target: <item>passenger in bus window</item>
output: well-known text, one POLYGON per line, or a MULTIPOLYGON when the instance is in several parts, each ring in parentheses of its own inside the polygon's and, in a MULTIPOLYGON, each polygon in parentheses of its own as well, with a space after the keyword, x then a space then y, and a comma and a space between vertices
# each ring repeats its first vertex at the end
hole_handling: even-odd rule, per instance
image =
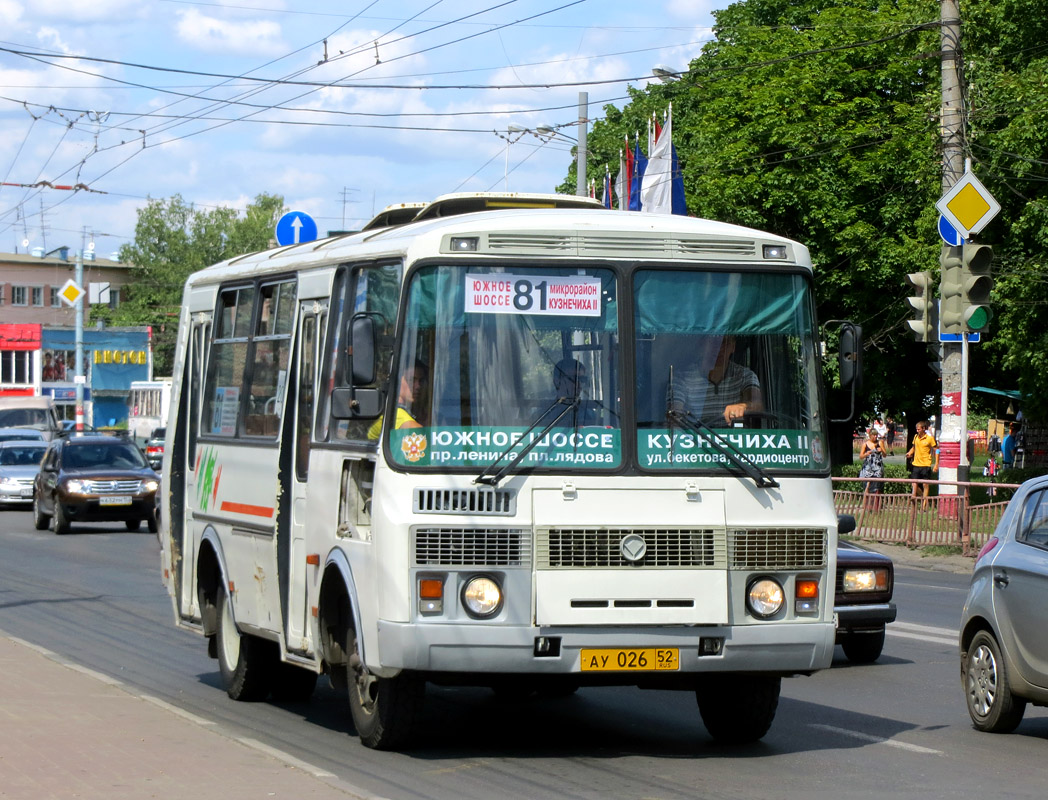
POLYGON ((668 391, 668 408, 688 411, 710 426, 731 426, 748 414, 763 411, 763 402, 758 378, 753 371, 732 359, 736 346, 736 338, 730 334, 722 337, 710 336, 701 337, 696 360, 675 375, 668 391))
MULTIPOLYGON (((416 418, 415 403, 423 396, 428 379, 429 369, 421 360, 416 360, 413 365, 409 365, 402 373, 400 378, 395 421, 395 427, 399 429, 412 428, 419 428, 423 426, 416 418)), ((368 439, 377 440, 381 433, 383 419, 381 415, 368 429, 368 439)))

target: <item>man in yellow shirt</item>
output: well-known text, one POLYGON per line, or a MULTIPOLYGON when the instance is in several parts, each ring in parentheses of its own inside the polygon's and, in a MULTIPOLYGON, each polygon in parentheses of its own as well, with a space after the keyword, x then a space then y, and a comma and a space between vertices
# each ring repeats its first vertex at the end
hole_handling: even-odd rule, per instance
MULTIPOLYGON (((916 425, 917 432, 914 437, 912 445, 906 454, 906 459, 912 459, 911 478, 916 480, 925 479, 931 479, 938 468, 938 462, 939 458, 937 448, 938 444, 935 438, 927 431, 928 425, 927 421, 919 421, 916 425)), ((926 507, 928 500, 930 484, 924 483, 923 488, 924 506, 926 507)), ((913 490, 913 498, 917 497, 921 484, 914 483, 913 490)))

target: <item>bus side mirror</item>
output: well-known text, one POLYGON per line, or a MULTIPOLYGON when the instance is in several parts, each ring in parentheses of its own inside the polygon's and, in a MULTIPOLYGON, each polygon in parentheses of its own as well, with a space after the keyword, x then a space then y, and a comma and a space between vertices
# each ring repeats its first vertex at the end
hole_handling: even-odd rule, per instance
POLYGON ((351 319, 349 340, 350 346, 351 382, 353 386, 365 386, 374 382, 376 374, 376 362, 377 340, 374 317, 364 314, 357 314, 351 319))
POLYGON ((841 388, 852 389, 857 392, 861 391, 862 385, 862 346, 862 331, 861 326, 848 322, 842 325, 840 337, 839 352, 839 371, 841 388))

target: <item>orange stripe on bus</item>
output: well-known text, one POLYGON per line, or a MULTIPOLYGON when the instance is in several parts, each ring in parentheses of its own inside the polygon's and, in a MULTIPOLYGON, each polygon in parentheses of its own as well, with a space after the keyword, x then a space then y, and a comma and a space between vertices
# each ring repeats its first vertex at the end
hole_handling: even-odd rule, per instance
POLYGON ((273 517, 275 510, 273 507, 266 507, 234 502, 224 501, 221 504, 221 510, 248 515, 269 518, 273 517))

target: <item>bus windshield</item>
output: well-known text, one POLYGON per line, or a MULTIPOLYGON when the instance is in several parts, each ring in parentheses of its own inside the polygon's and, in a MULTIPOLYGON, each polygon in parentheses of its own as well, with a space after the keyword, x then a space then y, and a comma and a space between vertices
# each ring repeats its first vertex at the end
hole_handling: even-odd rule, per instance
POLYGON ((515 441, 520 447, 539 439, 521 466, 615 468, 621 464, 620 399, 622 395, 616 281, 611 270, 599 268, 533 267, 433 266, 416 271, 409 287, 405 332, 400 357, 400 377, 391 390, 397 392, 397 419, 390 442, 394 460, 401 465, 486 466, 515 441))
POLYGON ((823 470, 828 469, 810 286, 802 274, 641 268, 628 275, 603 267, 438 265, 418 269, 410 280, 398 375, 389 390, 396 393, 396 421, 389 429, 391 457, 399 466, 486 467, 534 445, 519 462, 520 468, 673 470, 719 472, 737 467, 739 454, 763 469, 823 470), (618 298, 624 286, 632 286, 631 317, 621 319, 618 298), (631 355, 620 348, 620 325, 630 328, 631 355), (636 447, 623 448, 627 436, 636 447))

